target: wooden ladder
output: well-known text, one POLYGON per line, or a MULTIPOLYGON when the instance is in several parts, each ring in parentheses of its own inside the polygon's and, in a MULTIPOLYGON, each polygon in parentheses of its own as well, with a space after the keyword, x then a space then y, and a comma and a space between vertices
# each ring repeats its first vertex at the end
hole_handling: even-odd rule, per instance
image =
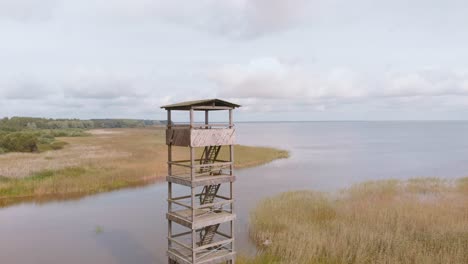
MULTIPOLYGON (((208 245, 208 244, 212 243, 214 236, 216 233, 220 225, 221 224, 214 224, 216 225, 211 225, 204 228, 200 231, 200 242, 196 243, 200 246, 208 245)), ((212 248, 207 248, 210 249, 212 248)))
MULTIPOLYGON (((199 197, 201 205, 213 203, 220 188, 221 183, 216 185, 208 185, 204 187, 199 197)), ((220 224, 215 224, 203 228, 200 232, 200 240, 197 244, 200 246, 208 245, 208 244, 212 243, 214 237, 217 231, 220 224)), ((209 146, 204 149, 201 160, 200 159, 200 164, 211 164, 215 163, 220 151, 221 146, 209 146)), ((221 169, 218 173, 213 171, 211 166, 201 167, 200 172, 204 173, 209 172, 210 175, 217 175, 221 174, 221 169)))
POLYGON ((210 185, 204 186, 204 187, 199 197, 200 199, 200 203, 201 205, 206 204, 213 203, 216 196, 220 187, 220 184, 216 184, 218 185, 210 185))
MULTIPOLYGON (((202 154, 202 158, 200 160, 200 164, 214 164, 219 154, 221 147, 222 146, 208 146, 210 147, 205 147, 205 148, 202 154)), ((215 175, 215 173, 211 172, 212 168, 211 166, 207 166, 200 168, 200 173, 209 172, 210 172, 210 175, 215 175)))

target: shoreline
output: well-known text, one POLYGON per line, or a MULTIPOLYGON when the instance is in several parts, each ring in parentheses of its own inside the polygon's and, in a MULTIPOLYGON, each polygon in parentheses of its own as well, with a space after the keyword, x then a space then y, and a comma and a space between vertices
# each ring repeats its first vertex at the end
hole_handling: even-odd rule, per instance
MULTIPOLYGON (((68 196, 77 197, 83 197, 95 194, 109 192, 120 189, 145 186, 165 180, 166 170, 167 149, 165 143, 164 130, 160 128, 143 128, 139 129, 99 129, 97 133, 93 134, 93 130, 88 130, 92 135, 88 137, 72 138, 60 138, 69 144, 62 150, 41 153, 27 154, 7 154, 0 158, 0 164, 10 163, 22 165, 18 172, 24 172, 23 168, 29 162, 45 168, 33 172, 31 176, 13 177, 8 178, 4 176, 0 178, 0 208, 5 207, 26 201, 47 200, 62 200, 68 196), (72 164, 68 167, 60 165, 72 164), (15 160, 16 156, 21 161, 15 160)), ((289 152, 273 148, 244 146, 236 145, 235 149, 240 158, 234 162, 237 169, 249 168, 265 164, 277 159, 288 158, 289 152)), ((180 147, 175 153, 175 158, 182 159, 189 153, 180 147)), ((227 155, 226 149, 220 155, 227 155)), ((13 175, 15 171, 9 170, 13 175)))

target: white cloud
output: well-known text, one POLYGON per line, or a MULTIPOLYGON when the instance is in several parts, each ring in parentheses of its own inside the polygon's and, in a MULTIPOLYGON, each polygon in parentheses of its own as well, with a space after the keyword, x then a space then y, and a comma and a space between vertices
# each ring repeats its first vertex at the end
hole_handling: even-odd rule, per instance
MULTIPOLYGON (((157 113, 158 105, 184 100, 217 96, 243 104, 241 111, 252 113, 258 111, 278 114, 282 112, 304 112, 305 119, 321 117, 339 118, 344 115, 352 116, 369 111, 377 120, 382 113, 380 109, 407 117, 400 109, 407 107, 414 109, 448 109, 454 104, 460 116, 468 111, 468 72, 464 69, 468 56, 466 50, 468 35, 462 26, 468 22, 463 1, 407 1, 399 0, 376 4, 369 0, 346 1, 294 0, 201 0, 197 1, 129 0, 0 0, 0 59, 0 114, 5 115, 34 114, 55 115, 60 113, 84 116, 101 115, 136 116, 157 113), (319 113, 310 117, 309 112, 319 113), (424 65, 437 65, 428 68, 424 65)), ((451 118, 452 111, 444 116, 451 118)))
POLYGON ((81 118, 143 118, 162 119, 166 116, 159 107, 175 101, 199 98, 201 90, 196 94, 171 88, 171 85, 157 78, 153 78, 154 71, 128 71, 105 68, 80 68, 76 69, 67 69, 53 73, 45 72, 41 75, 11 74, 0 76, 0 116, 76 117, 81 118))
POLYGON ((51 19, 58 0, 39 0, 41 1, 33 0, 0 0, 0 19, 8 19, 22 21, 31 21, 51 19))
MULTIPOLYGON (((218 96, 243 99, 254 98, 268 104, 268 100, 275 100, 275 104, 280 100, 296 103, 314 105, 315 109, 323 111, 327 109, 327 105, 335 105, 341 103, 361 103, 366 100, 385 100, 392 97, 400 98, 417 97, 424 98, 438 96, 468 96, 468 75, 466 71, 460 70, 428 69, 406 72, 385 72, 377 75, 366 72, 359 72, 340 67, 325 70, 298 64, 289 64, 275 58, 262 58, 253 60, 245 65, 227 65, 210 73, 211 80, 217 85, 218 96)), ((405 99, 398 102, 404 103, 405 99)))
POLYGON ((309 6, 316 1, 300 0, 227 0, 223 1, 211 0, 206 0, 202 1, 196 1, 194 5, 186 5, 186 1, 171 1, 170 6, 164 5, 164 9, 171 10, 168 12, 164 12, 163 16, 171 21, 178 23, 184 23, 213 33, 237 38, 242 37, 250 38, 272 33, 286 30, 298 25, 305 17, 309 6), (185 5, 185 9, 180 7, 185 5))
POLYGON ((274 58, 262 58, 251 61, 248 65, 226 65, 221 69, 214 72, 211 76, 212 80, 218 85, 220 96, 244 98, 276 98, 305 100, 311 99, 341 97, 342 98, 351 98, 365 96, 367 93, 360 84, 357 75, 353 72, 347 69, 341 68, 337 68, 327 72, 323 72, 307 68, 297 64, 288 64, 274 58))
POLYGON ((110 17, 117 16, 121 16, 132 19, 161 19, 173 23, 195 28, 219 35, 224 35, 232 37, 254 37, 279 31, 285 30, 298 24, 301 20, 305 18, 306 11, 313 1, 305 0, 225 0, 221 1, 217 0, 203 0, 195 1, 175 0, 169 1, 155 0, 139 0, 127 1, 123 0, 108 2, 110 1, 97 1, 98 10, 104 12, 110 17))
POLYGON ((145 96, 145 91, 141 91, 138 85, 138 78, 135 76, 131 76, 123 74, 118 74, 100 71, 83 71, 74 74, 64 81, 63 86, 63 90, 65 97, 89 99, 113 99, 117 98, 140 97, 145 96))
POLYGON ((41 81, 37 76, 26 74, 18 74, 12 75, 8 74, 4 74, 3 78, 0 78, 0 98, 16 100, 16 99, 27 100, 34 100, 44 98, 48 96, 52 89, 52 86, 47 85, 45 81, 41 81))
POLYGON ((433 96, 456 95, 461 95, 468 96, 468 88, 466 84, 468 80, 468 74, 462 70, 449 70, 437 68, 429 68, 414 72, 404 73, 387 73, 383 94, 389 96, 403 97, 408 96, 433 96))
POLYGON ((62 20, 74 20, 84 23, 98 23, 104 21, 109 21, 113 24, 128 24, 161 21, 211 33, 217 35, 239 38, 253 38, 259 36, 289 29, 298 25, 310 15, 307 11, 314 11, 308 7, 320 1, 298 0, 215 0, 201 0, 197 1, 175 0, 170 1, 162 0, 83 0, 79 1, 71 0, 1 0, 0 5, 0 17, 23 21, 42 19, 49 19, 53 16, 62 20))

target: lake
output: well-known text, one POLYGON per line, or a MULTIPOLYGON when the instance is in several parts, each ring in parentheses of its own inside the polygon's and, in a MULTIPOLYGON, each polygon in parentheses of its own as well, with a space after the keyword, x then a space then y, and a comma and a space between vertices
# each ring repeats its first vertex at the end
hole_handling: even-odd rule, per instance
MULTIPOLYGON (((393 178, 402 179, 417 177, 431 177, 456 178, 468 175, 468 122, 443 121, 409 122, 294 122, 272 123, 241 123, 237 124, 238 144, 271 146, 289 150, 291 155, 289 159, 280 160, 258 167, 236 171, 237 179, 235 186, 236 209, 238 217, 237 223, 237 248, 240 253, 253 254, 256 248, 248 240, 248 221, 249 213, 261 199, 289 190, 310 189, 321 191, 334 191, 362 181, 393 178)), ((165 252, 167 245, 167 223, 165 219, 167 188, 165 182, 135 189, 129 189, 91 196, 79 200, 50 202, 41 204, 26 203, 0 209, 0 263, 167 263, 165 252)))

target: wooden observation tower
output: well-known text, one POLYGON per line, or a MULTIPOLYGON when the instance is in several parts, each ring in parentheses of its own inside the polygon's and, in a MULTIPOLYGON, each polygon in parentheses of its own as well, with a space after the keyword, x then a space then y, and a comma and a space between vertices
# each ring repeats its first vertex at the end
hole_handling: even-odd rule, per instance
POLYGON ((234 223, 235 217, 233 204, 234 160, 234 150, 235 130, 233 122, 233 110, 240 105, 217 99, 184 102, 160 107, 167 110, 167 118, 166 143, 168 147, 168 211, 166 217, 168 221, 168 259, 170 264, 202 264, 235 263, 234 234, 234 223), (189 111, 190 122, 183 124, 173 124, 171 117, 172 111, 189 111), (210 111, 223 111, 228 112, 228 122, 222 123, 209 123, 209 115, 210 111), (190 152, 184 158, 178 150, 178 158, 175 154, 175 147, 184 147, 190 152), (204 122, 195 123, 195 116, 200 110, 204 115, 204 122), (227 149, 222 151, 222 147, 227 149))

